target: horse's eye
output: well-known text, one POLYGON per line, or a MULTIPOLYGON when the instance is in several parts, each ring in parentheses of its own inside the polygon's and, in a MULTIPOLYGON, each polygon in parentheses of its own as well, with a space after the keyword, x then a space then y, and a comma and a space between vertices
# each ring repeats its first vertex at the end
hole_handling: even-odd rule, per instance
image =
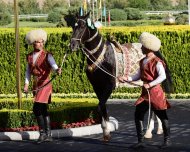
POLYGON ((78 23, 75 23, 75 27, 79 26, 78 25, 78 23))

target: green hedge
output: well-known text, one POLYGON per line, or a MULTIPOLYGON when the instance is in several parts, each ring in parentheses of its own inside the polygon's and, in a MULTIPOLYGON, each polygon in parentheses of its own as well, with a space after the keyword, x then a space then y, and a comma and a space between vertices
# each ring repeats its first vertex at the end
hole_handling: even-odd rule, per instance
MULTIPOLYGON (((138 42, 138 38, 142 31, 149 31, 157 35, 161 39, 162 43, 162 54, 166 57, 169 66, 173 74, 174 84, 174 89, 175 93, 186 93, 190 92, 190 82, 189 78, 190 72, 189 68, 190 54, 190 44, 188 41, 190 37, 190 32, 189 27, 185 26, 162 26, 146 27, 142 27, 130 28, 131 27, 113 28, 107 28, 102 30, 101 32, 103 35, 105 37, 111 34, 115 36, 117 40, 121 43, 130 42, 138 42)), ((67 59, 63 66, 63 71, 62 75, 57 77, 53 82, 54 88, 54 93, 80 93, 93 92, 92 87, 87 79, 85 72, 86 65, 86 61, 84 55, 79 51, 68 55, 67 59)), ((0 94, 5 94, 16 93, 16 57, 15 46, 14 29, 0 29, 0 54, 1 52, 0 61, 0 94)), ((60 65, 63 57, 67 49, 71 53, 68 46, 70 39, 71 33, 70 35, 71 29, 67 28, 48 28, 44 30, 48 31, 48 40, 46 44, 46 49, 53 53, 57 63, 60 65)), ((25 58, 28 53, 32 51, 32 47, 27 45, 26 44, 24 39, 25 35, 30 29, 20 29, 20 47, 22 87, 23 89, 26 62, 25 58)), ((115 91, 134 93, 139 92, 139 89, 129 89, 124 88, 115 91)))
MULTIPOLYGON (((49 104, 49 111, 51 119, 51 122, 68 124, 69 123, 78 122, 83 121, 89 118, 91 118, 96 121, 98 117, 97 112, 97 100, 95 99, 79 99, 81 100, 75 99, 56 99, 51 103, 53 104, 49 104)), ((32 111, 32 109, 33 103, 31 98, 23 101, 23 105, 22 109, 25 109, 23 110, 18 110, 17 108, 17 104, 16 99, 1 99, 0 102, 0 130, 11 128, 19 128, 28 126, 29 127, 37 125, 37 123, 34 115, 32 111)))

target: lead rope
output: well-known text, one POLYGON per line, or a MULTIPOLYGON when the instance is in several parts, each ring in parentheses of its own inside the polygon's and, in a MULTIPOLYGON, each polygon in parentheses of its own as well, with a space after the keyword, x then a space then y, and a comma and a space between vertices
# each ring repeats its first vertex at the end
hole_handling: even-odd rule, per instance
MULTIPOLYGON (((85 52, 83 48, 81 48, 83 53, 85 54, 87 58, 101 70, 112 77, 116 79, 117 79, 117 77, 111 74, 102 68, 90 58, 88 54, 85 52)), ((147 93, 148 93, 149 107, 148 117, 147 128, 149 127, 150 123, 151 108, 150 95, 150 93, 148 89, 146 89, 147 93)), ((135 86, 142 87, 142 86, 129 81, 124 81, 130 84, 135 86)))

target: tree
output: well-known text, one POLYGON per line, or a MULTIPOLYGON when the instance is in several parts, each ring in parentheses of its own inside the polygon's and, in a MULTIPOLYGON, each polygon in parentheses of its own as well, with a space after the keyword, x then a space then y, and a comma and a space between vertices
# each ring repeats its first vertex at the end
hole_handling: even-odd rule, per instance
POLYGON ((106 2, 105 0, 107 8, 112 9, 116 8, 120 9, 124 9, 124 8, 128 7, 128 1, 124 0, 107 0, 106 2))
POLYGON ((172 8, 172 5, 170 1, 166 0, 159 1, 157 0, 150 0, 150 8, 153 10, 168 10, 172 8))
POLYGON ((9 9, 8 4, 7 6, 4 2, 0 2, 0 25, 6 25, 10 23, 11 23, 11 16, 9 10, 8 12, 9 9))
POLYGON ((47 14, 54 9, 60 7, 68 8, 68 3, 65 2, 65 0, 48 0, 44 1, 44 2, 42 10, 44 14, 45 12, 47 14))
POLYGON ((20 0, 18 3, 19 9, 20 7, 19 14, 36 14, 41 12, 40 7, 39 9, 39 5, 36 0, 26 0, 28 1, 24 0, 20 0))
POLYGON ((134 8, 138 8, 140 10, 148 10, 150 6, 150 0, 128 0, 129 3, 128 7, 134 8))
POLYGON ((114 21, 128 20, 127 19, 127 13, 122 9, 111 9, 110 12, 111 16, 111 20, 114 21))

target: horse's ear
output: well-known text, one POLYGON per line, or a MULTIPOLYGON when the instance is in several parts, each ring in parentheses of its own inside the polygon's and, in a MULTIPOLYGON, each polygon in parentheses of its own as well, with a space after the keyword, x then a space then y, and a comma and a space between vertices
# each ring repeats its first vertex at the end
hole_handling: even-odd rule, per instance
POLYGON ((76 18, 77 20, 79 18, 79 14, 77 12, 75 16, 76 18))
POLYGON ((87 11, 89 12, 85 15, 85 19, 89 18, 90 14, 91 11, 87 11))

